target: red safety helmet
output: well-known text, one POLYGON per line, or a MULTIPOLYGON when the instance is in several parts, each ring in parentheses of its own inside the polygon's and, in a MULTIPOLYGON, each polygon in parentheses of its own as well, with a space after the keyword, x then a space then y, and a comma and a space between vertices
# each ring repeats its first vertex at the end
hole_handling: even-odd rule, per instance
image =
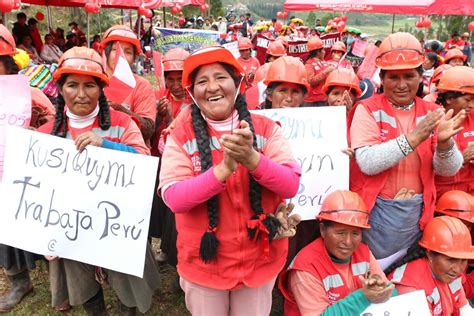
POLYGON ((383 40, 378 50, 378 56, 376 59, 376 66, 384 70, 414 69, 419 67, 424 61, 423 51, 420 43, 412 34, 401 32, 391 34, 383 40))
POLYGON ((250 39, 246 37, 241 37, 238 41, 238 50, 245 50, 252 49, 253 47, 253 45, 250 39))
POLYGON ((341 41, 336 41, 331 48, 331 52, 334 51, 340 51, 344 53, 345 53, 347 49, 346 50, 346 45, 341 41))
POLYGON ((286 54, 286 49, 282 42, 280 40, 276 40, 272 42, 271 42, 268 47, 266 52, 268 56, 269 55, 279 57, 287 55, 286 54))
POLYGON ((337 68, 329 74, 322 89, 322 93, 327 93, 330 87, 336 86, 340 86, 347 87, 355 91, 355 97, 358 98, 362 93, 357 76, 352 69, 342 68, 337 68))
POLYGON ((369 213, 364 202, 358 194, 352 191, 338 190, 328 195, 324 200, 319 214, 316 219, 323 220, 327 220, 336 222, 347 225, 367 229, 371 227, 368 223, 369 217, 369 213))
POLYGON ((444 58, 444 61, 446 64, 450 62, 448 61, 454 58, 460 58, 464 61, 466 61, 467 58, 466 55, 464 55, 462 51, 456 48, 455 48, 448 50, 444 58))
POLYGON ((474 69, 466 66, 457 66, 446 70, 441 77, 439 82, 437 88, 440 92, 455 91, 463 93, 474 94, 474 69))
POLYGON ((311 38, 310 38, 307 43, 307 47, 308 51, 318 50, 319 49, 324 48, 324 44, 322 40, 319 37, 315 36, 311 38))
POLYGON ((271 65, 271 62, 269 62, 264 64, 258 68, 255 74, 255 82, 259 82, 265 80, 265 79, 267 76, 268 71, 271 65))
POLYGON ((168 51, 163 57, 163 70, 164 72, 173 71, 183 71, 184 69, 184 61, 190 56, 189 52, 181 48, 173 48, 168 51))
POLYGON ((103 64, 101 56, 95 50, 85 47, 73 47, 64 53, 59 60, 58 67, 54 73, 54 79, 57 80, 64 74, 76 74, 93 76, 101 79, 106 85, 109 81, 108 75, 107 77, 103 64))
POLYGON ((441 77, 446 70, 450 68, 452 68, 452 66, 448 64, 443 64, 439 66, 434 70, 433 75, 430 80, 430 83, 432 83, 436 84, 441 78, 441 77))
POLYGON ((439 199, 436 205, 435 210, 440 213, 450 216, 455 217, 460 219, 474 224, 474 197, 466 192, 458 190, 452 190, 444 193, 439 199))
MULTIPOLYGON (((184 67, 182 77, 182 84, 184 88, 190 88, 192 84, 190 76, 193 71, 199 67, 205 65, 216 63, 225 63, 229 65, 234 68, 241 78, 244 78, 245 74, 244 70, 240 64, 234 57, 230 51, 222 47, 216 46, 211 46, 194 51, 184 62, 184 67)), ((242 81, 240 87, 240 93, 244 93, 246 86, 245 81, 242 81)))
POLYGON ((288 56, 284 56, 276 60, 271 63, 264 81, 264 84, 268 85, 273 82, 282 82, 293 83, 304 86, 308 92, 309 86, 307 79, 306 69, 304 65, 299 58, 288 56))
POLYGON ((136 50, 137 50, 137 54, 141 53, 141 48, 140 41, 136 34, 128 27, 124 25, 114 25, 104 32, 102 42, 101 40, 100 47, 103 50, 107 44, 107 43, 115 41, 127 42, 135 46, 136 50))
POLYGON ((2 24, 0 24, 0 56, 4 56, 7 55, 11 56, 16 54, 17 53, 14 39, 10 31, 2 24))
POLYGON ((423 248, 443 254, 449 257, 461 259, 474 259, 474 247, 472 246, 471 235, 468 228, 463 224, 461 220, 457 218, 448 216, 434 217, 426 226, 419 244, 423 248))

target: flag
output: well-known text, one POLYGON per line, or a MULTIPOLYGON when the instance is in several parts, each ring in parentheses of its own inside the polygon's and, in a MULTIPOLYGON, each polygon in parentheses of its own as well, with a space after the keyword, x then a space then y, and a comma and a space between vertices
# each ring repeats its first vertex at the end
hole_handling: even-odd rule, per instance
POLYGON ((133 73, 128 63, 121 47, 120 43, 118 41, 113 45, 116 45, 116 53, 114 63, 115 66, 113 74, 110 79, 109 84, 104 90, 105 95, 109 101, 120 104, 123 104, 131 94, 136 85, 136 81, 134 77, 133 73))
POLYGON ((162 57, 162 53, 158 51, 153 51, 152 54, 153 63, 154 67, 155 75, 157 84, 159 88, 158 89, 157 94, 162 95, 164 95, 166 89, 165 82, 164 74, 162 57))
POLYGON ((259 105, 263 103, 265 101, 265 97, 264 93, 267 87, 263 82, 262 80, 255 85, 246 90, 246 94, 245 92, 246 98, 247 106, 249 110, 253 110, 258 109, 259 105))

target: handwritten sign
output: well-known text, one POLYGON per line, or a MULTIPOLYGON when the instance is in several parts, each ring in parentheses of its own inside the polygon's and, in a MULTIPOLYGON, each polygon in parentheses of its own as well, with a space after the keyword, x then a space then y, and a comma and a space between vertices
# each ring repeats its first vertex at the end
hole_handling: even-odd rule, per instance
POLYGON ((4 75, 0 77, 0 158, 0 183, 2 178, 4 161, 5 131, 6 127, 10 125, 27 127, 25 126, 29 126, 31 117, 31 90, 30 90, 28 77, 21 75, 4 75))
POLYGON ((5 170, 1 193, 0 220, 0 242, 5 244, 36 253, 67 258, 137 276, 142 277, 155 178, 158 162, 158 158, 89 146, 80 153, 76 150, 73 141, 24 129, 11 127, 7 131, 5 158, 5 170))
POLYGON ((390 298, 387 302, 379 304, 371 304, 365 311, 360 314, 360 316, 422 316, 430 316, 431 314, 427 302, 425 292, 421 290, 390 298))
POLYGON ((347 148, 346 123, 346 112, 345 107, 320 107, 318 108, 302 108, 261 110, 254 113, 266 116, 281 124, 284 137, 289 141, 294 155, 302 170, 300 187, 296 196, 288 201, 295 204, 295 212, 301 215, 303 220, 314 219, 319 212, 324 198, 333 191, 341 189, 347 190, 349 186, 349 157, 340 151, 347 148))

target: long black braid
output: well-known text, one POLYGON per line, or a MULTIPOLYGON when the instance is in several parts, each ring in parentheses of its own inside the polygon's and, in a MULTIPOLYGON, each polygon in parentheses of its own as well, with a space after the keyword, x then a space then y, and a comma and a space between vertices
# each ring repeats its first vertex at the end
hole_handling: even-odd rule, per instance
POLYGON ((399 267, 405 264, 420 258, 422 258, 426 256, 426 250, 422 247, 416 242, 407 250, 407 254, 405 256, 388 267, 384 272, 387 276, 393 271, 399 267))
MULTIPOLYGON (((219 242, 216 235, 216 230, 219 222, 218 195, 212 197, 207 201, 208 211, 208 218, 209 224, 208 228, 201 238, 200 249, 200 257, 206 264, 216 259, 219 242)), ((200 110, 196 104, 191 105, 192 113, 192 121, 201 162, 201 173, 212 167, 212 154, 210 144, 210 140, 206 122, 202 115, 200 110)), ((261 202, 261 187, 249 173, 250 186, 249 193, 251 207, 254 214, 250 219, 258 219, 260 215, 264 213, 261 202)), ((246 104, 245 97, 239 94, 236 100, 235 105, 239 115, 239 120, 244 120, 248 122, 254 138, 253 143, 253 147, 258 150, 255 131, 251 117, 246 104)), ((275 217, 271 216, 266 216, 263 222, 269 232, 269 239, 273 240, 281 223, 275 217)), ((225 68, 232 77, 237 87, 241 79, 235 73, 234 69, 230 66, 222 63, 221 65, 225 68)), ((196 68, 190 76, 193 83, 200 68, 196 68)), ((249 238, 253 239, 256 229, 248 229, 249 238)))
MULTIPOLYGON (((56 108, 55 119, 53 127, 51 134, 59 137, 66 138, 67 134, 67 118, 64 111, 66 105, 62 93, 58 93, 56 100, 56 108)), ((111 126, 109 105, 105 96, 103 89, 105 85, 102 81, 95 77, 94 79, 100 87, 101 91, 98 102, 99 102, 99 112, 98 116, 99 120, 99 125, 102 130, 108 130, 111 126)), ((57 81, 60 90, 61 90, 66 80, 68 75, 64 73, 57 81)))

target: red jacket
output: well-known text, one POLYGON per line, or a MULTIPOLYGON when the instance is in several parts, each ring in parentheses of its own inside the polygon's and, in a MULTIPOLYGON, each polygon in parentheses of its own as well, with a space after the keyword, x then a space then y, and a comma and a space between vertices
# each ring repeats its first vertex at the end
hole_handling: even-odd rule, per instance
MULTIPOLYGON (((299 270, 307 272, 323 282, 330 304, 333 305, 350 294, 349 288, 344 283, 344 277, 340 275, 337 269, 330 258, 322 238, 318 238, 304 248, 299 252, 290 266, 280 275, 278 285, 280 290, 285 298, 284 309, 284 316, 295 316, 300 315, 298 307, 291 291, 287 288, 289 271, 293 270, 299 270)), ((352 255, 350 263, 352 268, 353 275, 352 276, 354 284, 361 288, 361 284, 358 276, 363 275, 367 272, 370 266, 370 252, 367 245, 361 243, 352 255)))
MULTIPOLYGON (((216 234, 219 241, 216 260, 210 263, 204 263, 199 256, 200 241, 202 236, 208 228, 208 210, 206 202, 185 213, 175 213, 176 218, 178 259, 177 269, 180 275, 186 279, 199 285, 216 289, 227 290, 243 285, 253 288, 259 287, 274 278, 284 266, 287 254, 288 243, 286 239, 271 241, 268 258, 264 254, 264 249, 266 245, 263 239, 256 240, 250 240, 247 231, 248 222, 253 213, 250 206, 249 191, 249 179, 248 170, 240 165, 234 174, 226 180, 226 189, 218 195, 219 205, 219 221, 216 234)), ((189 107, 181 111, 175 122, 174 127, 169 135, 183 150, 193 163, 195 176, 199 175, 201 171, 200 157, 192 124, 191 110, 189 107)), ((263 151, 262 143, 271 137, 276 123, 265 117, 252 114, 252 119, 259 146, 259 152, 263 151)), ((274 213, 283 199, 266 189, 262 187, 262 206, 265 213, 274 213)), ((216 165, 223 160, 223 152, 217 139, 214 136, 211 140, 212 163, 216 165)))
MULTIPOLYGON (((466 162, 456 175, 449 177, 445 177, 436 175, 435 179, 437 192, 437 199, 444 193, 451 190, 459 190, 464 191, 474 196, 474 165, 466 162)), ((474 112, 470 112, 463 124, 463 130, 458 133, 454 138, 459 149, 462 153, 467 148, 470 142, 474 147, 474 112)))
POLYGON ((443 286, 449 286, 450 292, 450 298, 453 304, 454 310, 454 316, 460 315, 459 309, 461 308, 459 300, 461 292, 463 291, 462 284, 462 277, 459 277, 449 284, 445 284, 440 282, 434 278, 433 273, 426 258, 420 258, 399 267, 394 271, 388 277, 393 283, 416 288, 420 290, 424 290, 427 298, 428 304, 433 315, 438 316, 451 316, 446 313, 446 302, 443 301, 443 297, 440 295, 439 288, 443 286))
MULTIPOLYGON (((433 156, 437 142, 437 133, 427 139, 418 146, 415 150, 421 161, 420 175, 423 186, 423 199, 424 205, 420 221, 420 228, 423 229, 424 227, 433 216, 433 212, 435 204, 435 194, 434 171, 432 165, 433 156)), ((381 136, 383 142, 387 142, 400 136, 399 130, 396 125, 396 116, 386 97, 383 94, 375 95, 368 99, 361 101, 361 104, 371 113, 380 129, 381 136)), ((378 174, 370 177, 362 172, 351 173, 351 176, 357 175, 358 179, 351 179, 359 185, 350 188, 360 195, 366 204, 368 209, 372 209, 375 203, 376 198, 384 186, 389 174, 390 168, 378 174)), ((415 100, 416 120, 419 121, 430 111, 436 110, 439 106, 416 97, 415 100)), ((353 164, 357 168, 359 168, 357 164, 353 164)))
MULTIPOLYGON (((307 73, 308 82, 310 82, 313 77, 322 73, 329 65, 326 61, 321 61, 317 59, 313 58, 306 61, 305 65, 307 73)), ((308 92, 304 101, 307 102, 320 102, 328 100, 326 94, 321 91, 325 82, 325 79, 321 81, 315 86, 311 86, 308 92)), ((327 79, 327 74, 326 77, 327 79)))

